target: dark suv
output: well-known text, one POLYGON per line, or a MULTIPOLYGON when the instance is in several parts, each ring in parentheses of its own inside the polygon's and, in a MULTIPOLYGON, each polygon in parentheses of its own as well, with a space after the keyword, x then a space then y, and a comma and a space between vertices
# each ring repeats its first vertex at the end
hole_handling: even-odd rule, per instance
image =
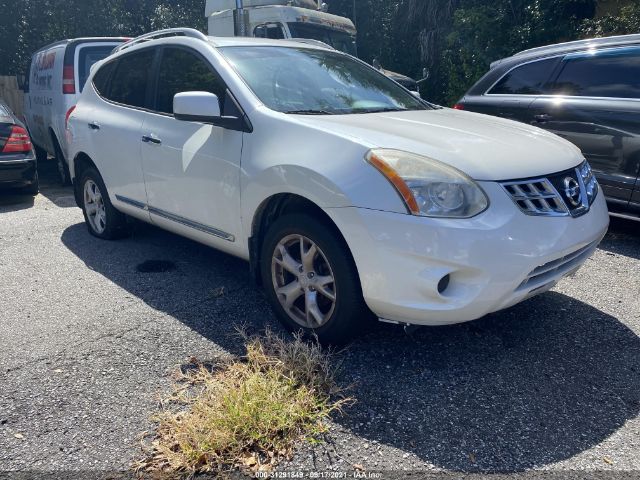
POLYGON ((640 219, 640 35, 629 35, 565 43, 532 49, 492 63, 490 71, 473 86, 454 108, 478 112, 528 123, 550 131, 571 141, 579 147, 593 168, 606 196, 612 215, 640 219))

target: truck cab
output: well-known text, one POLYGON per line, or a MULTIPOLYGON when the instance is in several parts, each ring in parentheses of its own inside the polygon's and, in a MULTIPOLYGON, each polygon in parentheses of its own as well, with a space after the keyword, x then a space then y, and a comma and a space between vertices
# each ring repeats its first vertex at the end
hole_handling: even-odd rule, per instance
MULTIPOLYGON (((244 25, 247 36, 274 39, 287 39, 296 38, 320 41, 336 49, 357 57, 356 28, 350 19, 328 13, 319 8, 315 0, 243 0, 245 14, 244 25)), ((205 14, 208 20, 208 35, 227 37, 236 35, 235 26, 236 0, 207 0, 205 14)), ((378 68, 386 75, 410 90, 417 91, 418 87, 415 80, 400 74, 378 68)))
MULTIPOLYGON (((338 50, 357 56, 356 41, 356 28, 350 19, 330 14, 317 9, 317 4, 312 0, 299 0, 295 1, 287 0, 276 1, 254 0, 244 0, 245 10, 248 14, 245 20, 245 27, 248 36, 274 39, 304 38, 321 41, 338 50)), ((208 0, 206 8, 209 34, 215 36, 235 36, 234 21, 235 1, 223 0, 208 0)))

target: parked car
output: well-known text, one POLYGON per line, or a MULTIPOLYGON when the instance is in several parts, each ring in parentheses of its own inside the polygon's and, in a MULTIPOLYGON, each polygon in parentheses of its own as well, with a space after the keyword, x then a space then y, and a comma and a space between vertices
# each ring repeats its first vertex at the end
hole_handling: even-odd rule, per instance
POLYGON ((588 164, 574 145, 550 133, 509 121, 432 106, 363 62, 334 50, 295 41, 245 38, 212 38, 190 29, 156 32, 126 43, 96 67, 69 122, 71 170, 78 204, 83 210, 90 234, 105 240, 126 234, 128 215, 248 260, 276 313, 288 328, 315 332, 323 342, 340 343, 361 333, 372 313, 380 319, 401 324, 441 325, 473 320, 550 289, 559 279, 576 271, 594 251, 608 227, 608 209, 588 164))
POLYGON ((602 187, 612 214, 640 220, 640 35, 628 35, 572 42, 527 50, 505 59, 493 63, 489 72, 476 83, 457 104, 456 108, 493 115, 528 123, 552 132, 569 140, 580 148, 591 165, 602 187))
POLYGON ((24 125, 0 98, 0 189, 11 188, 20 188, 26 193, 34 195, 38 193, 39 187, 36 156, 27 130, 24 125))
POLYGON ((61 183, 67 185, 70 181, 68 163, 66 159, 67 145, 65 134, 65 124, 82 91, 93 64, 109 55, 113 49, 127 39, 123 38, 79 38, 60 41, 46 46, 33 54, 25 79, 24 90, 24 111, 26 123, 40 161, 46 160, 48 154, 56 158, 61 183))

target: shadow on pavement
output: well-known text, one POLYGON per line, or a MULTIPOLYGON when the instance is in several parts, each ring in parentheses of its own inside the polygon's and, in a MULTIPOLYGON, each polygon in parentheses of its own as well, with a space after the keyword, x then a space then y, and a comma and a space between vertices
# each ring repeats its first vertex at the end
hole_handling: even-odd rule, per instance
MULTIPOLYGON (((335 421, 359 436, 401 449, 437 466, 458 471, 515 472, 564 460, 600 443, 640 412, 640 338, 615 318, 591 306, 558 293, 547 293, 510 309, 472 323, 448 327, 420 329, 410 338, 398 327, 380 325, 342 354, 344 382, 356 385, 352 392, 358 403, 335 421)), ((249 278, 246 262, 147 225, 137 225, 133 237, 117 242, 106 242, 90 237, 83 223, 66 228, 62 237, 65 246, 88 266, 155 309, 170 314, 189 328, 233 353, 243 353, 241 340, 235 335, 235 325, 245 323, 251 331, 276 325, 265 299, 249 278), (161 274, 137 267, 147 261, 173 263, 175 268, 160 269, 161 274)))
POLYGON ((614 217, 610 217, 610 226, 607 235, 600 245, 600 248, 608 252, 633 258, 640 259, 640 221, 634 221, 614 217))
POLYGON ((359 436, 414 453, 420 458, 446 469, 471 472, 517 472, 567 459, 600 443, 640 412, 640 338, 615 318, 591 306, 556 292, 550 292, 476 322, 455 326, 419 330, 411 341, 392 331, 379 331, 354 345, 345 360, 348 380, 356 383, 357 406, 339 422, 359 436))
POLYGON ((6 212, 12 212, 27 209, 33 207, 35 199, 34 195, 28 195, 12 189, 8 189, 0 191, 0 214, 6 212))

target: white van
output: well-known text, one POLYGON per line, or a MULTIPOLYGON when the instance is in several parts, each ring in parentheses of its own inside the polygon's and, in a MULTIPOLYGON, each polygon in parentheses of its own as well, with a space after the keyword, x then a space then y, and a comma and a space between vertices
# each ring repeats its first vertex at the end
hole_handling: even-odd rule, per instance
POLYGON ((66 121, 73 110, 90 72, 91 66, 109 55, 115 47, 128 39, 125 38, 80 38, 60 41, 44 47, 33 54, 25 79, 24 113, 26 124, 31 136, 39 160, 46 160, 48 154, 56 158, 61 182, 67 185, 70 181, 68 163, 66 159, 67 145, 65 133, 66 121))

